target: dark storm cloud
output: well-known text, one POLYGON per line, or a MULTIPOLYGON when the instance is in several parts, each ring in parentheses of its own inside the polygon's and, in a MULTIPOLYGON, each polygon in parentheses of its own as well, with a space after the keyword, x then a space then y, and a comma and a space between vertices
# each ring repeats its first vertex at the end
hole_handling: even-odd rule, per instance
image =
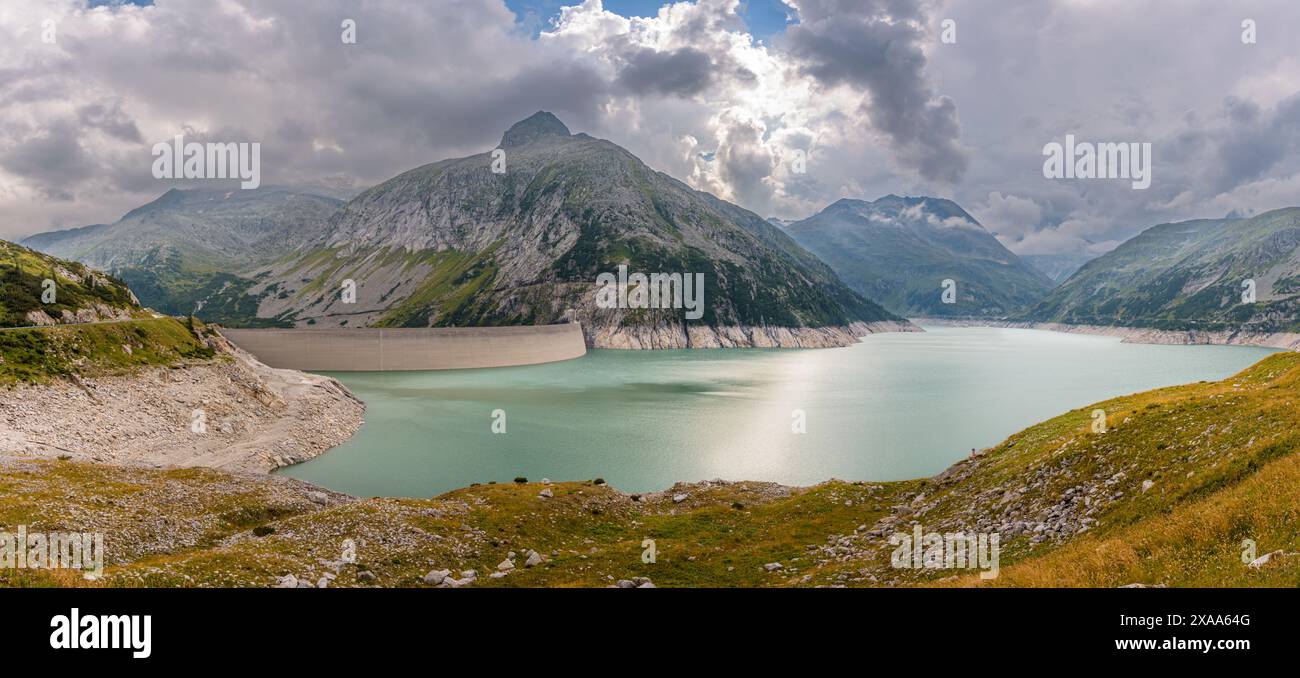
POLYGON ((775 168, 775 160, 763 144, 761 130, 753 125, 736 124, 730 127, 715 160, 720 163, 722 177, 727 180, 741 202, 766 212, 771 200, 772 188, 766 181, 775 168))
POLYGON ((1293 42, 1276 33, 1254 45, 1240 42, 1241 21, 1247 16, 1258 21, 1262 35, 1300 22, 1300 4, 1286 0, 1256 0, 1247 5, 1206 0, 1185 0, 1174 7, 1159 0, 1094 1, 1062 0, 998 0, 995 13, 984 3, 942 0, 924 24, 933 32, 941 19, 952 18, 959 27, 958 44, 926 47, 927 74, 961 105, 963 143, 973 149, 966 179, 952 191, 955 199, 984 222, 996 224, 1004 243, 1019 253, 1069 253, 1120 242, 1157 223, 1270 210, 1300 203, 1300 161, 1290 100, 1300 87, 1300 64, 1293 42), (1062 140, 1067 133, 1088 141, 1151 142, 1153 185, 1147 190, 1132 190, 1120 180, 1046 180, 1042 175, 1044 143, 1062 140), (1008 213, 1007 200, 1027 209, 1008 213))
POLYGON ((1273 209, 1300 202, 1300 60, 1284 28, 1300 24, 1300 2, 1254 0, 1249 9, 1261 27, 1259 44, 1243 45, 1238 38, 1242 9, 1220 0, 1183 0, 1175 10, 1159 0, 998 0, 996 10, 965 0, 789 0, 799 22, 769 41, 751 40, 732 0, 698 0, 673 4, 657 16, 632 19, 574 0, 555 24, 533 36, 500 0, 384 0, 182 1, 86 10, 81 0, 8 1, 0 19, 0 215, 0 237, 110 220, 167 189, 150 174, 150 146, 184 132, 190 140, 261 141, 264 184, 294 184, 340 175, 366 186, 425 163, 489 150, 509 125, 539 110, 552 110, 572 129, 614 140, 663 171, 764 214, 802 218, 843 196, 874 198, 889 192, 951 196, 977 216, 1001 216, 1008 243, 1037 252, 1068 251, 1125 238, 1156 222, 1273 209), (1069 133, 1092 140, 1151 141, 1156 155, 1151 190, 1135 192, 1119 181, 1049 181, 1041 175, 1043 144, 1069 133), (59 44, 43 45, 33 29, 47 16, 61 16, 59 44), (949 17, 961 25, 959 44, 938 44, 939 22, 949 17), (340 21, 356 20, 357 44, 342 44, 340 21), (789 160, 794 149, 808 152, 807 173, 795 173, 789 160))
POLYGON ((667 95, 689 96, 699 93, 709 86, 712 78, 713 64, 708 54, 693 48, 686 47, 673 51, 659 51, 647 48, 638 50, 627 56, 627 61, 618 76, 619 83, 636 93, 653 93, 667 95))
POLYGON ((100 103, 94 103, 82 107, 77 110, 78 121, 85 127, 99 130, 122 141, 139 142, 143 140, 139 130, 133 120, 123 112, 118 104, 108 105, 100 103))
POLYGON ((69 187, 93 175, 95 170, 95 163, 82 147, 76 125, 70 122, 61 120, 51 124, 43 131, 12 146, 0 155, 0 166, 7 171, 30 181, 49 197, 60 200, 70 200, 74 196, 69 187))
POLYGON ((1265 111, 1253 102, 1230 97, 1225 103, 1226 131, 1218 135, 1217 144, 1218 170, 1213 183, 1215 189, 1221 192, 1262 177, 1284 158, 1295 151, 1300 132, 1300 97, 1293 97, 1280 103, 1274 111, 1265 111))
POLYGON ((596 117, 610 85, 593 70, 584 64, 559 61, 529 65, 505 77, 458 89, 432 88, 406 78, 379 79, 359 74, 344 84, 345 94, 332 114, 336 121, 330 128, 354 165, 350 171, 378 176, 400 168, 393 167, 391 147, 374 144, 374 131, 383 128, 387 140, 399 141, 411 166, 444 158, 448 154, 468 154, 489 150, 509 126, 540 110, 553 111, 576 130, 587 129, 596 117), (443 149, 416 156, 410 148, 414 144, 416 149, 443 149))
POLYGON ((1250 100, 1231 96, 1224 99, 1221 109, 1213 116, 1189 116, 1186 120, 1187 127, 1160 144, 1163 161, 1183 169, 1182 188, 1215 195, 1227 192, 1265 177, 1300 150, 1300 96, 1291 96, 1269 110, 1250 100))
POLYGON ((800 0, 795 4, 801 23, 788 29, 785 38, 779 42, 802 62, 802 71, 827 86, 847 85, 869 93, 868 109, 873 124, 888 135, 903 160, 917 169, 927 179, 956 182, 962 178, 969 160, 961 145, 956 103, 947 97, 937 96, 925 77, 926 59, 920 45, 926 34, 920 23, 925 19, 925 6, 918 0, 800 0))

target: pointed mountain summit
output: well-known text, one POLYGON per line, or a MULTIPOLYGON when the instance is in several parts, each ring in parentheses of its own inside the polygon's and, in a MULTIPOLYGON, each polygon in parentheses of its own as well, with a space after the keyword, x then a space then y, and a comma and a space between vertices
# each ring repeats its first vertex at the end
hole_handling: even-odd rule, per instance
POLYGON ((889 194, 873 202, 848 198, 836 201, 817 215, 790 225, 785 229, 794 239, 827 262, 854 290, 884 305, 888 310, 911 317, 1002 317, 1040 301, 1054 285, 1050 279, 1014 255, 954 201, 929 197, 905 197, 889 194), (955 281, 955 303, 944 303, 944 280, 955 281))
POLYGON ((256 272, 260 317, 298 325, 407 327, 545 324, 579 320, 592 347, 629 348, 673 348, 711 346, 828 346, 849 344, 864 332, 912 327, 846 287, 827 266, 761 217, 653 170, 615 143, 571 132, 554 116, 543 111, 509 128, 501 142, 507 151, 503 173, 494 172, 491 152, 437 162, 407 171, 358 195, 337 212, 318 240, 294 256, 256 272), (610 308, 597 304, 598 276, 619 273, 622 266, 630 274, 704 275, 702 316, 688 315, 685 307, 610 308), (356 284, 356 302, 343 303, 338 292, 347 280, 356 284))
POLYGON ((550 112, 540 111, 512 126, 504 133, 500 144, 500 148, 511 148, 525 145, 549 136, 560 137, 570 137, 571 133, 568 127, 550 112))

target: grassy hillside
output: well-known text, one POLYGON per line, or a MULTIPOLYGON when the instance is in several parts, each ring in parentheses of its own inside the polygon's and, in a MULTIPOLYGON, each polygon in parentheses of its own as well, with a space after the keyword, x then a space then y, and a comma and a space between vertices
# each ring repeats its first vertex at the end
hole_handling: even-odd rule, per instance
MULTIPOLYGON (((477 570, 476 586, 604 586, 644 576, 659 586, 975 585, 1117 586, 1133 583, 1174 586, 1300 586, 1300 556, 1278 556, 1259 569, 1242 563, 1243 540, 1254 540, 1258 554, 1300 551, 1300 426, 1300 354, 1275 354, 1233 377, 1112 399, 1037 424, 934 478, 896 483, 830 482, 800 490, 762 483, 701 483, 643 496, 623 495, 598 480, 552 484, 509 482, 472 486, 431 499, 351 499, 287 479, 231 476, 212 471, 124 469, 65 462, 5 462, 0 469, 0 525, 105 531, 112 568, 98 586, 270 586, 286 575, 314 584, 324 577, 332 586, 420 586, 430 570, 477 570), (967 570, 912 570, 891 568, 889 534, 912 529, 915 520, 928 531, 998 531, 1002 540, 1000 577, 984 581, 967 570), (503 578, 487 578, 513 550, 515 569, 503 578), (1107 432, 1093 433, 1091 412, 1105 409, 1107 432), (643 562, 645 539, 655 541, 656 562, 643 562), (356 562, 344 562, 345 538, 355 544, 356 562), (530 549, 543 558, 535 567, 523 567, 530 549)), ((65 573, 0 572, 0 582, 14 585, 85 584, 65 573)))
POLYGON ((6 241, 0 241, 0 327, 14 327, 39 324, 27 316, 31 312, 41 312, 55 321, 62 321, 65 311, 73 315, 100 307, 125 313, 137 312, 139 308, 124 283, 79 263, 58 259, 6 241), (54 281, 54 300, 50 303, 44 303, 45 279, 54 281))
POLYGON ((73 324, 36 328, 0 329, 0 387, 19 383, 38 383, 73 375, 94 375, 123 372, 138 367, 157 365, 177 365, 187 360, 212 358, 214 354, 203 342, 204 327, 198 323, 164 317, 96 324, 73 324))

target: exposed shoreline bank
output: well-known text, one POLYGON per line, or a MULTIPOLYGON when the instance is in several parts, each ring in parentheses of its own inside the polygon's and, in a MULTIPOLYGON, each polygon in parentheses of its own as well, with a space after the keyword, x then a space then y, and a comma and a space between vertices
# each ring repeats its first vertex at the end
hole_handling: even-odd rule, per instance
POLYGON ((218 336, 208 340, 218 358, 174 367, 148 367, 127 374, 76 378, 0 390, 0 455, 12 458, 64 458, 124 466, 169 467, 207 467, 225 471, 263 473, 312 458, 348 440, 362 425, 365 405, 334 378, 290 370, 271 368, 218 336))
POLYGON ((1146 328, 1007 321, 998 320, 914 318, 913 323, 950 327, 981 327, 1031 329, 1069 333, 1119 337, 1126 343, 1137 343, 1167 345, 1236 345, 1269 347, 1293 351, 1300 350, 1300 334, 1294 333, 1237 332, 1223 331, 1169 330, 1146 328))
POLYGON ((255 329, 223 328, 223 335, 270 366, 311 372, 452 370, 531 365, 581 358, 588 349, 643 350, 739 348, 829 348, 851 346, 868 334, 924 331, 907 321, 882 321, 823 327, 635 325, 631 326, 593 327, 577 323, 551 325, 456 328, 255 329))
POLYGON ((631 350, 741 348, 833 348, 850 346, 859 342, 860 338, 872 334, 898 332, 922 332, 921 328, 907 321, 878 321, 874 322, 854 322, 846 326, 808 327, 746 326, 688 326, 684 328, 680 325, 619 327, 593 330, 588 340, 592 348, 631 350))

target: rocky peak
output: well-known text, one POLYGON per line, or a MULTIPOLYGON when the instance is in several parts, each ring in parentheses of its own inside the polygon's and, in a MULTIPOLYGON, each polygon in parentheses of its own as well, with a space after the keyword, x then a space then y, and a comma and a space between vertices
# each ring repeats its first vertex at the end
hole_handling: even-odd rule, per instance
POLYGON ((535 141, 543 137, 550 136, 569 137, 572 133, 558 118, 549 112, 540 111, 512 126, 503 135, 500 147, 504 148, 521 146, 535 141))
POLYGON ((858 199, 848 198, 841 198, 827 207, 823 212, 839 212, 844 211, 856 213, 866 207, 870 206, 870 203, 858 199))

